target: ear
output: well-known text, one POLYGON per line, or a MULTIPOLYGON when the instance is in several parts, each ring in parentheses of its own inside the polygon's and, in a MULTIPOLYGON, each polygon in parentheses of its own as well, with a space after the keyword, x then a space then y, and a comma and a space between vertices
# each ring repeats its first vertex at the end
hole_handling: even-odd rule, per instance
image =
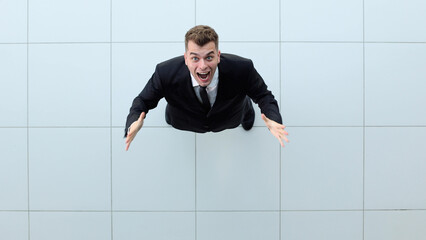
POLYGON ((219 49, 218 51, 218 63, 220 63, 220 57, 221 53, 219 49))
POLYGON ((187 62, 187 57, 186 50, 184 54, 185 64, 188 65, 187 62))

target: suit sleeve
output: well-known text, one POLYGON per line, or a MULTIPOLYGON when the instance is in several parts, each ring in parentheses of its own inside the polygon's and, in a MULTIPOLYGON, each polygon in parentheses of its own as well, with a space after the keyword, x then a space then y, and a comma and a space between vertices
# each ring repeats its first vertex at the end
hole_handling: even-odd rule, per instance
POLYGON ((257 104, 261 110, 261 112, 265 114, 269 119, 273 120, 278 123, 282 124, 282 118, 279 109, 278 104, 271 91, 269 91, 263 79, 256 70, 253 65, 252 61, 250 61, 248 80, 247 91, 248 96, 257 104))
POLYGON ((146 115, 149 111, 157 106, 159 101, 164 97, 163 89, 159 71, 157 65, 156 70, 145 86, 141 93, 134 99, 128 115, 127 117, 125 131, 125 138, 127 135, 127 131, 130 126, 133 122, 137 121, 141 113, 145 111, 146 115))

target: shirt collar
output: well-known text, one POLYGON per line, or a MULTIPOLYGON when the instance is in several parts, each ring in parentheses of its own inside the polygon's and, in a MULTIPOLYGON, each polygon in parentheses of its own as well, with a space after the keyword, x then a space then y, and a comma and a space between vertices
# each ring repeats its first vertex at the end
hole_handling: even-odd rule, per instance
MULTIPOLYGON (((212 80, 208 86, 207 85, 207 89, 210 89, 216 87, 218 84, 219 68, 217 67, 214 75, 212 80)), ((192 83, 193 87, 196 87, 200 85, 198 83, 192 74, 190 74, 191 76, 192 83)))

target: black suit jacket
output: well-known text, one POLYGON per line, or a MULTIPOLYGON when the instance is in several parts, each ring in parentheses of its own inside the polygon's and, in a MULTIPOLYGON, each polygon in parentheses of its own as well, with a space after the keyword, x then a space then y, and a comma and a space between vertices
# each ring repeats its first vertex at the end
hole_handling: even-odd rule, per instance
POLYGON ((149 110, 155 108, 161 98, 165 97, 167 102, 166 113, 166 119, 169 124, 178 129, 202 133, 211 131, 216 132, 237 127, 241 123, 244 111, 247 109, 247 96, 257 103, 263 113, 269 118, 279 123, 283 123, 279 110, 277 102, 272 94, 268 89, 262 78, 255 69, 251 60, 234 55, 228 54, 221 54, 220 64, 218 64, 219 72, 219 77, 218 90, 216 100, 210 111, 206 112, 195 94, 192 84, 190 72, 185 64, 184 56, 180 56, 158 64, 154 73, 140 94, 134 100, 127 118, 125 133, 127 136, 127 130, 132 123, 137 120, 142 112, 148 113, 149 110))

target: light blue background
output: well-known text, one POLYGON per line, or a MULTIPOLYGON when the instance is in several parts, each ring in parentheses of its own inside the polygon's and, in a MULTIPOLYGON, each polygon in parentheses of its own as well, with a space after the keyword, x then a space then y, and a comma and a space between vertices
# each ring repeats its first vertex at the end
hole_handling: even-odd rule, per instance
POLYGON ((0 0, 0 239, 11 240, 131 240, 135 239, 166 240, 312 240, 369 240, 386 239, 423 240, 426 235, 426 59, 426 2, 422 0, 269 0, 257 1, 235 0, 152 0, 0 0), (124 151, 123 128, 132 99, 139 93, 152 74, 156 64, 184 53, 183 37, 186 31, 196 24, 212 25, 220 36, 220 51, 250 57, 279 102, 291 142, 282 149, 265 127, 257 109, 255 127, 247 133, 241 127, 219 133, 198 134, 176 130, 164 122, 165 101, 148 114, 145 125, 133 143, 129 152, 124 151))

